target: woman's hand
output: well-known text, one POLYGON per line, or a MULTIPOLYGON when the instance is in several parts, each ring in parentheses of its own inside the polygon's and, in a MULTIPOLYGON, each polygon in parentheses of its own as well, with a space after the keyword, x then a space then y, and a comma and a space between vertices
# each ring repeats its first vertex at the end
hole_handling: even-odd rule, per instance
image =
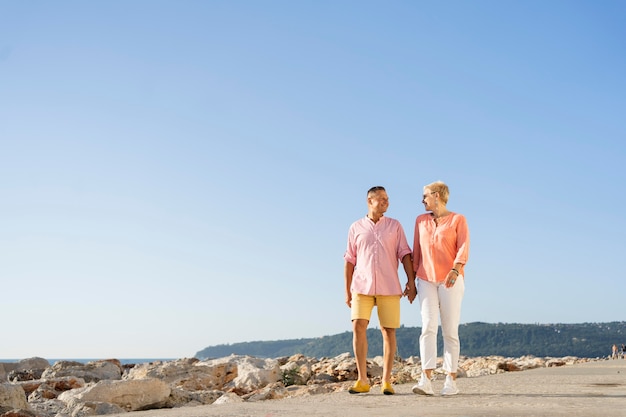
POLYGON ((455 285, 457 279, 459 279, 459 275, 460 275, 458 271, 454 269, 452 269, 447 275, 444 284, 446 288, 450 288, 455 285))
POLYGON ((403 295, 407 297, 410 303, 412 304, 415 299, 417 295, 417 291, 415 281, 411 280, 409 280, 409 281, 406 285, 403 295))

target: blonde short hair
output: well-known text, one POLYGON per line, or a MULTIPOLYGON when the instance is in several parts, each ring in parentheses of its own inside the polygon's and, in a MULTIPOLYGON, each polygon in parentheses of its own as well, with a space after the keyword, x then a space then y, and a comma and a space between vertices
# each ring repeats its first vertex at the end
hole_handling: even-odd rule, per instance
POLYGON ((439 197, 441 201, 445 204, 447 204, 449 196, 449 189, 447 185, 443 182, 441 181, 437 181, 432 183, 425 186, 424 185, 424 189, 427 189, 431 191, 431 192, 435 192, 439 193, 439 197))

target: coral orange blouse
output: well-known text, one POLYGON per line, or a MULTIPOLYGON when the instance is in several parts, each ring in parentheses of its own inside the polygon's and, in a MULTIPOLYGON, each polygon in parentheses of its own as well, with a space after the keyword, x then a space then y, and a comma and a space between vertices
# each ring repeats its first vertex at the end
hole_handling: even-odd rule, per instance
POLYGON ((450 271, 456 263, 466 264, 469 253, 470 238, 466 219, 463 215, 452 212, 448 215, 440 218, 440 222, 438 226, 430 212, 417 216, 415 224, 413 252, 413 265, 417 278, 433 282, 443 282, 450 271))

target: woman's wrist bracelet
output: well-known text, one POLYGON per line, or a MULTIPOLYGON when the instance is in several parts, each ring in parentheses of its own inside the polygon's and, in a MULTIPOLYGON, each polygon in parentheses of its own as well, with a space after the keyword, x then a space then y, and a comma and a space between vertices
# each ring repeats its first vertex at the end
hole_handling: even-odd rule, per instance
POLYGON ((457 269, 453 268, 450 270, 455 272, 457 276, 461 274, 460 273, 457 269))

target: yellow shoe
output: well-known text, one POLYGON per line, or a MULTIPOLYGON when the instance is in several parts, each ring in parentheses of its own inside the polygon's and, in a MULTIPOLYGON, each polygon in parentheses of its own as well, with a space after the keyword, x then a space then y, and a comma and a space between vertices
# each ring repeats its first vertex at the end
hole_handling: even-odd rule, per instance
POLYGON ((383 394, 387 395, 391 395, 395 394, 395 392, 393 388, 391 383, 387 382, 384 382, 383 381, 381 390, 383 394))
POLYGON ((370 391, 370 385, 368 384, 363 383, 362 384, 360 380, 357 380, 355 384, 349 389, 349 393, 351 394, 366 393, 370 391))

